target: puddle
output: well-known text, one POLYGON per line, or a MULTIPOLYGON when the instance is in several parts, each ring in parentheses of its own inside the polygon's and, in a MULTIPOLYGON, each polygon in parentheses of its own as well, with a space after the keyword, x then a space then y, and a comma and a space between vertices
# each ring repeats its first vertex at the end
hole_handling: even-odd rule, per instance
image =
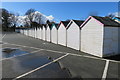
MULTIPOLYGON (((37 68, 54 60, 53 58, 49 56, 43 55, 41 55, 35 54, 30 56, 26 56, 20 57, 15 59, 14 64, 13 62, 9 70, 13 69, 12 70, 12 71, 10 71, 11 73, 9 74, 6 75, 12 76, 11 75, 12 72, 15 74, 16 74, 16 76, 18 76, 17 74, 21 75, 19 74, 24 73, 37 68), (16 73, 15 73, 13 72, 18 72, 16 73)), ((64 78, 70 78, 71 75, 70 74, 69 70, 67 68, 63 68, 59 62, 57 61, 37 71, 30 75, 26 76, 28 78, 41 78, 39 77, 43 78, 47 78, 46 77, 50 78, 54 77, 57 78, 55 77, 64 78)), ((21 55, 24 54, 28 53, 26 52, 16 48, 3 48, 2 50, 2 54, 3 58, 8 58, 21 55)))
POLYGON ((27 52, 21 50, 16 48, 3 48, 2 51, 2 56, 3 58, 7 58, 11 57, 16 56, 27 53, 27 52))
MULTIPOLYGON (((23 77, 24 78, 71 78, 71 76, 70 71, 66 68, 64 67, 63 69, 63 65, 62 67, 60 63, 56 61, 57 62, 55 62, 44 67, 36 71, 35 72, 23 77)), ((28 69, 28 66, 33 68, 36 67, 34 66, 39 67, 52 61, 54 59, 50 59, 46 56, 42 57, 44 56, 31 60, 22 62, 21 64, 25 66, 21 66, 28 69)), ((20 68, 19 70, 21 70, 20 68)), ((17 69, 18 71, 18 68, 17 69)))

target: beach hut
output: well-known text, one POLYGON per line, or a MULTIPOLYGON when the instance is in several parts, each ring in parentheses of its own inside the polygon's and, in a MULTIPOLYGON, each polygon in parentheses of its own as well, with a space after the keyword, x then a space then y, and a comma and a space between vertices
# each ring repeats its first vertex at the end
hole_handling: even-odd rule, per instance
POLYGON ((41 28, 39 26, 36 31, 36 36, 37 34, 36 38, 41 39, 41 28))
POLYGON ((58 42, 58 32, 57 28, 58 24, 52 24, 51 37, 51 42, 57 44, 58 42))
POLYGON ((51 42, 51 28, 52 24, 47 24, 46 27, 47 25, 46 34, 46 41, 51 42))
POLYGON ((31 30, 31 37, 34 37, 35 33, 35 29, 33 27, 31 30))
POLYGON ((113 17, 113 18, 116 22, 120 23, 120 17, 113 17))
POLYGON ((27 36, 29 36, 29 28, 27 28, 27 36))
POLYGON ((94 55, 100 57, 110 56, 120 54, 118 47, 119 43, 120 36, 118 36, 118 34, 120 30, 120 24, 113 20, 108 17, 102 17, 94 16, 90 16, 81 26, 81 51, 88 53, 92 55, 94 55))
POLYGON ((27 29, 24 29, 24 35, 27 35, 27 29))
POLYGON ((41 35, 42 39, 43 40, 45 41, 46 39, 46 26, 47 25, 43 24, 42 29, 42 37, 41 35))
POLYGON ((27 36, 29 36, 29 28, 28 27, 27 31, 28 29, 27 36))
POLYGON ((22 35, 24 32, 24 31, 21 27, 20 32, 22 35))
POLYGON ((33 33, 35 33, 34 36, 36 39, 37 37, 37 28, 34 29, 35 32, 33 33))
POLYGON ((80 28, 81 24, 85 21, 77 20, 71 20, 69 25, 67 27, 67 47, 74 48, 72 49, 80 50, 81 40, 80 42, 81 38, 80 40, 81 36, 81 33, 80 28))
POLYGON ((29 28, 29 35, 31 38, 32 34, 32 30, 33 29, 29 28))
POLYGON ((58 27, 58 44, 65 46, 67 46, 66 35, 66 28, 68 24, 70 21, 61 21, 58 27))

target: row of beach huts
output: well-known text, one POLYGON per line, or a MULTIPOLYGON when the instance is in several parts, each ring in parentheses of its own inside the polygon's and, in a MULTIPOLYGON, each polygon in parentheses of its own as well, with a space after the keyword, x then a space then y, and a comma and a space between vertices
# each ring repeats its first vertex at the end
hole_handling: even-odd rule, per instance
POLYGON ((108 56, 119 55, 120 53, 119 45, 120 43, 120 35, 119 37, 120 31, 120 24, 117 22, 108 17, 90 16, 84 21, 80 20, 78 20, 62 21, 58 24, 46 24, 41 27, 37 28, 32 28, 20 29, 20 33, 21 33, 28 36, 44 40, 45 41, 51 42, 57 44, 58 44, 72 48, 89 54, 100 57, 104 57, 108 56))

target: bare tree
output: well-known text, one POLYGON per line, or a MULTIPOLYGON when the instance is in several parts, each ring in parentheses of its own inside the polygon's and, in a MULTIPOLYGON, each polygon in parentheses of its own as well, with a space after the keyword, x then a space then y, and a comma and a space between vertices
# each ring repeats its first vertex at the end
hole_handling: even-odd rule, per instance
POLYGON ((33 13, 37 10, 33 9, 31 9, 27 10, 27 12, 25 14, 28 18, 30 21, 30 27, 32 27, 32 21, 33 23, 32 19, 33 21, 33 16, 34 14, 33 13))
POLYGON ((24 26, 28 28, 30 27, 30 21, 28 17, 27 17, 23 20, 25 20, 25 25, 24 26))
POLYGON ((7 30, 9 26, 10 22, 9 21, 10 14, 8 10, 4 9, 0 9, 0 12, 1 18, 0 18, 2 22, 2 26, 3 30, 7 30))
POLYGON ((111 13, 112 14, 108 14, 106 17, 112 18, 116 16, 115 15, 111 13))
POLYGON ((17 25, 17 23, 19 14, 17 13, 18 14, 10 13, 10 15, 9 20, 11 24, 10 25, 12 28, 13 26, 16 27, 17 25))

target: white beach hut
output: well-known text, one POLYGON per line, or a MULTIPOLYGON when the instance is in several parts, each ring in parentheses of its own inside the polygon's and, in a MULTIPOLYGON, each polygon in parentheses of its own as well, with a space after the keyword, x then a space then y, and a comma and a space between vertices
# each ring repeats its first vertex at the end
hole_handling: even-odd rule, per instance
POLYGON ((42 37, 41 35, 42 39, 43 40, 45 41, 46 39, 46 25, 43 25, 42 28, 42 37))
POLYGON ((58 42, 58 32, 57 28, 58 24, 52 24, 51 37, 51 42, 57 44, 58 42))
POLYGON ((72 49, 80 50, 81 40, 80 42, 81 38, 80 40, 81 37, 81 33, 80 26, 84 21, 76 20, 71 20, 69 25, 67 27, 67 47, 74 48, 72 49))
POLYGON ((37 35, 36 38, 41 39, 41 28, 39 27, 38 29, 37 27, 36 34, 37 35))
POLYGON ((32 37, 32 29, 30 27, 29 32, 29 36, 32 37))
POLYGON ((27 35, 27 29, 24 29, 24 35, 27 35))
POLYGON ((52 24, 47 24, 46 35, 46 40, 49 42, 51 42, 51 28, 52 24))
POLYGON ((23 34, 24 32, 24 30, 22 29, 20 29, 20 33, 23 34))
POLYGON ((29 34, 29 29, 27 27, 27 37, 29 34))
POLYGON ((34 37, 35 33, 35 29, 33 27, 31 30, 31 37, 34 37))
POLYGON ((118 34, 120 30, 120 24, 111 19, 107 17, 106 17, 91 16, 80 26, 82 27, 81 30, 82 28, 81 33, 81 51, 94 55, 99 57, 103 57, 108 56, 120 54, 118 47, 119 43, 120 36, 118 36, 118 34))
POLYGON ((65 46, 67 46, 67 42, 66 39, 67 41, 66 36, 66 28, 68 24, 70 21, 61 21, 58 27, 58 44, 65 46))
POLYGON ((36 27, 34 31, 36 31, 33 33, 35 33, 34 37, 37 38, 37 29, 36 27))

